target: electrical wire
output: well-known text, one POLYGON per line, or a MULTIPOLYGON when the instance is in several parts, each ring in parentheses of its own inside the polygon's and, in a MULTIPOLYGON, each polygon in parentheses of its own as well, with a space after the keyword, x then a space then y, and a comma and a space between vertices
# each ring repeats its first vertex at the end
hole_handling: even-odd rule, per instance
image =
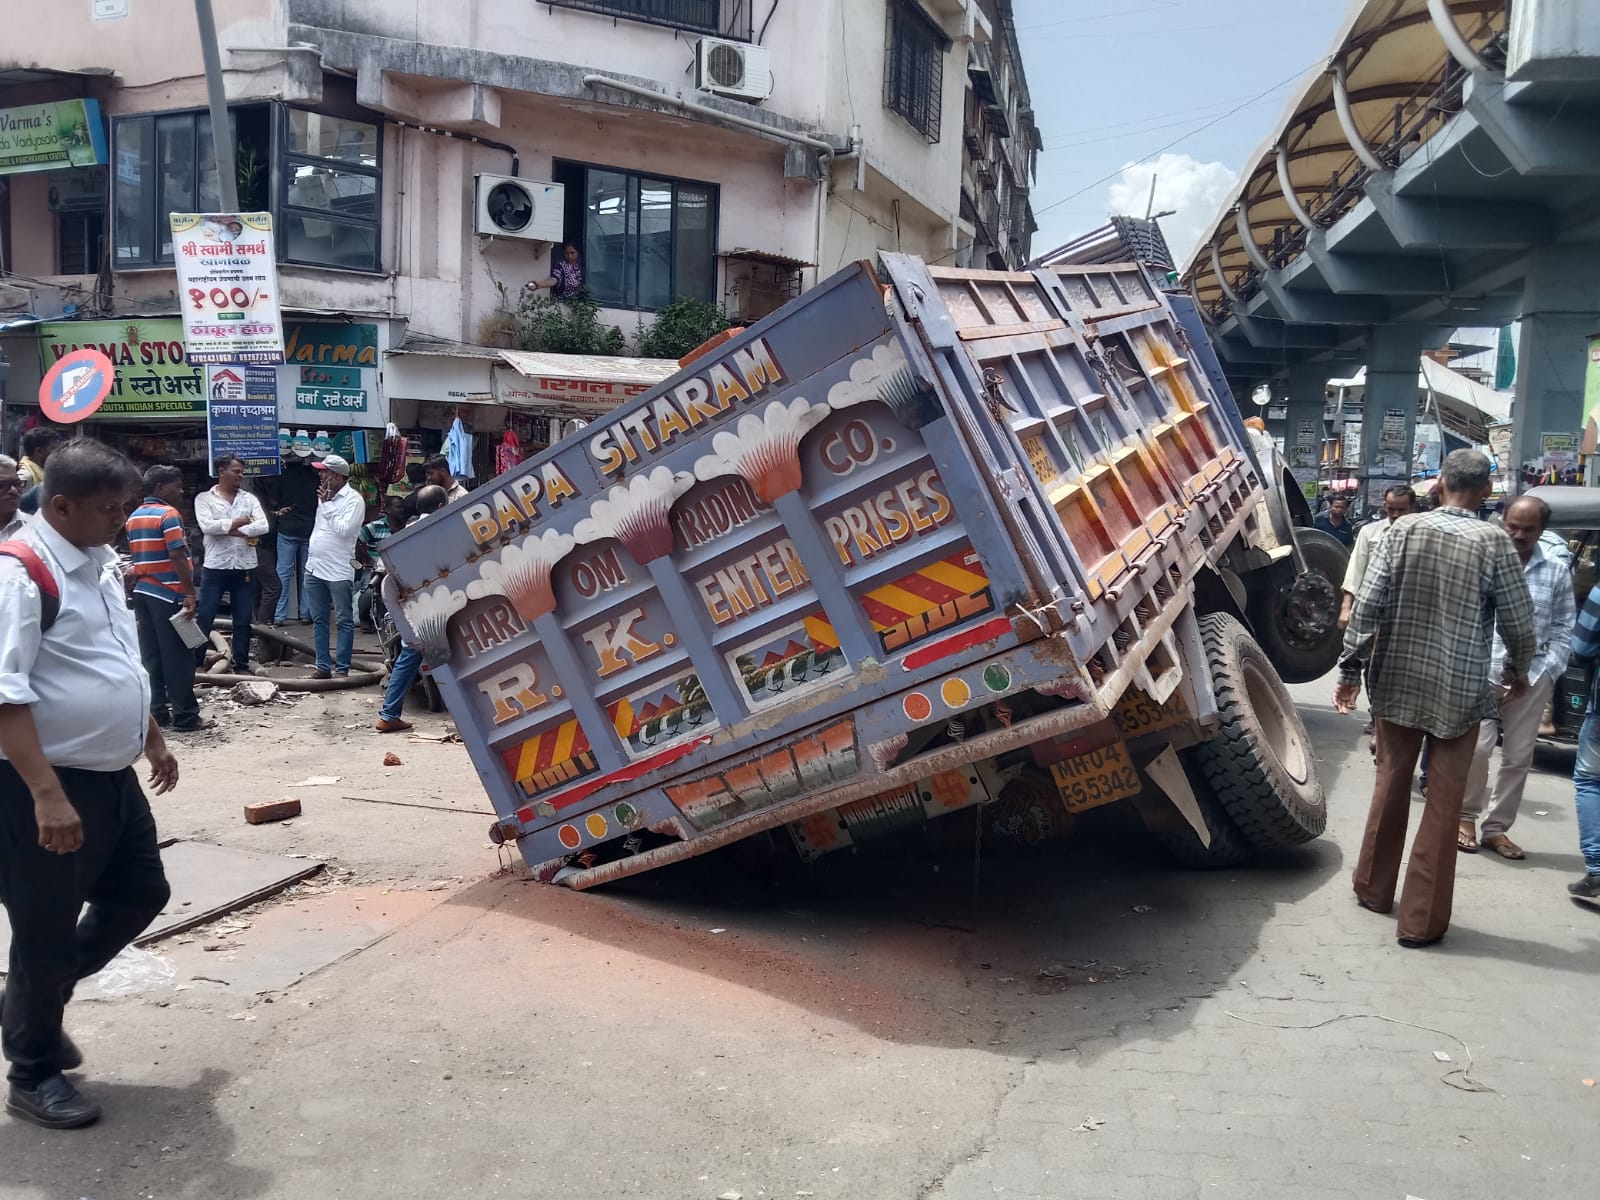
POLYGON ((1370 1019, 1431 1033, 1455 1042, 1460 1046, 1466 1057, 1466 1065, 1456 1066, 1439 1077, 1446 1085, 1462 1091, 1476 1093, 1491 1093, 1506 1098, 1499 1090, 1472 1078, 1474 1061, 1470 1048, 1460 1037, 1438 1029, 1376 1013, 1352 1013, 1340 1014, 1312 1024, 1300 1025, 1266 1021, 1223 1010, 1227 1016, 1242 1023, 1281 1030, 1298 1031, 1316 1030, 1342 1021, 1370 1019))
POLYGON ((1062 198, 1035 210, 1035 218, 1097 187, 1114 179, 1130 166, 1139 165, 1171 149, 1199 133, 1218 124, 1274 92, 1296 81, 1321 62, 1320 58, 1214 118, 1143 156, 1090 183, 1062 198))

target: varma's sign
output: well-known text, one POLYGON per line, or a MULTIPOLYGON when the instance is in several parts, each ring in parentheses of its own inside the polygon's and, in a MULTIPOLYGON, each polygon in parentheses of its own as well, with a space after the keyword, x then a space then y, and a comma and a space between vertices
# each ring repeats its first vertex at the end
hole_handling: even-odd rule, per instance
POLYGON ((69 100, 0 110, 0 175, 102 164, 108 161, 106 134, 98 102, 92 99, 69 100))

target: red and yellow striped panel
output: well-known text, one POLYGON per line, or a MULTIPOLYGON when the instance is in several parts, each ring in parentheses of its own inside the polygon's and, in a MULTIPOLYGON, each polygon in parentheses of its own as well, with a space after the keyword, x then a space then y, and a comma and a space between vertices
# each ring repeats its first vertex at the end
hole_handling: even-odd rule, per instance
POLYGON ((636 723, 634 710, 630 702, 625 699, 617 702, 609 707, 608 714, 619 737, 625 740, 633 733, 636 723))
POLYGON ((589 750, 589 741, 577 719, 570 720, 536 734, 519 745, 502 751, 502 757, 515 782, 521 783, 554 766, 567 762, 589 750))
POLYGON ((885 632, 912 618, 934 610, 962 597, 974 594, 987 587, 989 581, 977 556, 968 548, 962 548, 894 582, 874 589, 863 596, 860 602, 876 632, 885 632))
POLYGON ((839 639, 831 623, 821 614, 817 613, 805 618, 803 623, 806 634, 812 643, 813 649, 817 651, 833 650, 839 648, 839 639))

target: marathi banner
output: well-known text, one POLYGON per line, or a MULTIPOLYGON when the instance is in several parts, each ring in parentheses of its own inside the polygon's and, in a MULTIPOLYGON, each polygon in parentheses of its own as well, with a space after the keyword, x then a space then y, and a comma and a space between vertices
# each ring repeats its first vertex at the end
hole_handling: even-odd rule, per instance
POLYGON ((46 371, 71 352, 85 348, 99 349, 112 361, 116 377, 110 395, 90 420, 117 418, 203 418, 206 408, 201 371, 187 361, 181 324, 175 317, 141 321, 83 321, 49 322, 39 325, 41 364, 46 371))
POLYGON ((188 361, 199 364, 222 363, 275 364, 284 362, 284 332, 278 301, 274 243, 269 212, 230 214, 170 214, 188 361))

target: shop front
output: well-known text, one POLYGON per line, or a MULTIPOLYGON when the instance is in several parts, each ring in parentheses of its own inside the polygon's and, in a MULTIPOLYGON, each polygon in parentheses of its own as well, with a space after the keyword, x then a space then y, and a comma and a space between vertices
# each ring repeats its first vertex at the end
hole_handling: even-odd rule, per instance
POLYGON ((624 357, 547 354, 495 349, 414 336, 386 356, 384 383, 394 422, 406 436, 414 458, 442 452, 457 421, 470 439, 471 482, 481 483, 500 474, 591 420, 674 374, 679 368, 675 361, 624 357))

